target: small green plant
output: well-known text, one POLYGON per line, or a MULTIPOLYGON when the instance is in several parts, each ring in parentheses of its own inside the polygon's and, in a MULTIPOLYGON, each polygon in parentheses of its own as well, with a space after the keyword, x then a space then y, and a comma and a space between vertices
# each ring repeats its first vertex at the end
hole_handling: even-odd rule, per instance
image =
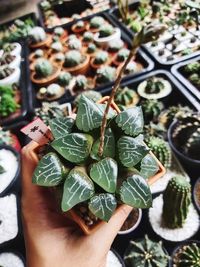
POLYGON ((156 121, 161 112, 164 108, 164 107, 163 103, 157 100, 149 99, 145 100, 144 100, 141 105, 142 105, 145 120, 148 124, 149 121, 156 121))
POLYGON ((81 50, 82 46, 81 41, 77 38, 71 38, 68 43, 68 48, 72 50, 81 50))
POLYGON ((104 18, 100 16, 94 16, 90 21, 90 27, 95 29, 99 29, 105 22, 104 18))
POLYGON ((124 44, 124 42, 120 39, 118 40, 114 41, 116 42, 109 43, 109 51, 112 52, 116 52, 123 48, 124 44))
POLYGON ((34 54, 36 58, 40 58, 44 57, 44 51, 41 49, 37 49, 34 53, 34 54))
POLYGON ((45 40, 46 38, 46 34, 43 28, 41 27, 37 27, 39 26, 32 28, 30 32, 29 31, 29 36, 31 40, 32 43, 37 43, 45 40))
POLYGON ((198 72, 200 69, 200 62, 194 62, 187 64, 184 68, 185 73, 189 74, 193 74, 194 72, 198 72))
POLYGON ((117 2, 120 14, 123 22, 126 24, 130 21, 129 14, 129 9, 128 0, 122 1, 124 0, 118 0, 117 2))
POLYGON ((199 244, 195 242, 190 242, 192 243, 185 244, 180 246, 177 250, 172 259, 174 267, 183 267, 181 266, 188 267, 199 267, 200 255, 200 248, 199 244))
POLYGON ((94 63, 98 65, 106 63, 106 62, 108 59, 108 53, 105 51, 101 51, 97 52, 94 59, 94 63))
POLYGON ((169 256, 166 253, 163 248, 162 242, 155 242, 149 239, 149 238, 146 234, 143 239, 136 241, 131 240, 127 249, 126 248, 124 259, 127 266, 130 267, 138 266, 145 267, 167 267, 168 263, 169 256))
POLYGON ((155 94, 161 92, 164 88, 165 87, 162 81, 161 80, 154 77, 152 77, 148 79, 147 82, 145 89, 145 92, 148 94, 155 94))
POLYGON ((116 69, 113 67, 107 66, 103 66, 97 70, 96 81, 98 84, 102 84, 114 81, 116 73, 116 69))
POLYGON ((52 64, 48 60, 44 58, 41 58, 37 60, 35 65, 35 69, 36 75, 40 78, 45 78, 49 76, 53 73, 53 68, 52 64))
POLYGON ((58 83, 62 86, 68 86, 72 78, 71 74, 68 72, 66 72, 62 71, 59 76, 58 79, 58 83))
POLYGON ((184 224, 188 214, 190 203, 191 205, 191 186, 189 182, 187 181, 185 177, 181 176, 177 176, 172 178, 169 182, 165 191, 163 195, 163 205, 162 222, 164 226, 171 229, 183 227, 183 223, 184 224))
POLYGON ((110 24, 105 24, 101 26, 99 30, 99 37, 102 38, 108 37, 112 35, 114 33, 114 29, 112 25, 110 24))
POLYGON ((117 61, 122 62, 124 62, 128 57, 130 53, 130 50, 126 48, 124 48, 120 50, 117 54, 117 61))
POLYGON ((70 50, 72 51, 68 51, 65 55, 64 67, 73 67, 77 66, 82 62, 82 58, 83 58, 80 52, 75 50, 70 50))
POLYGON ((93 41, 94 35, 93 37, 93 33, 89 32, 85 32, 83 35, 83 41, 85 42, 89 42, 93 41))
POLYGON ((88 82, 86 76, 82 75, 78 75, 75 80, 75 84, 74 89, 77 90, 85 90, 87 87, 88 82))
POLYGON ((166 168, 170 168, 171 164, 172 155, 171 150, 168 143, 164 140, 158 137, 151 136, 145 140, 148 146, 155 155, 159 160, 166 168))
POLYGON ((85 24, 84 25, 84 21, 80 20, 81 21, 78 21, 75 25, 77 29, 82 29, 83 28, 85 24))
POLYGON ((0 86, 0 116, 4 118, 9 116, 11 114, 17 111, 18 108, 20 107, 18 103, 17 104, 14 98, 15 94, 15 92, 11 86, 0 86))
POLYGON ((89 44, 87 49, 87 53, 91 54, 95 52, 97 49, 96 45, 92 43, 90 44, 89 44))
POLYGON ((136 92, 128 87, 123 87, 125 88, 119 88, 115 96, 115 100, 116 104, 120 106, 121 108, 121 106, 128 107, 132 105, 135 105, 138 99, 138 96, 136 92))
POLYGON ((64 31, 65 30, 61 27, 56 27, 54 30, 54 34, 60 37, 63 35, 64 31))
POLYGON ((61 52, 63 49, 62 43, 59 41, 55 41, 57 42, 53 42, 51 45, 51 49, 55 51, 56 52, 61 52))

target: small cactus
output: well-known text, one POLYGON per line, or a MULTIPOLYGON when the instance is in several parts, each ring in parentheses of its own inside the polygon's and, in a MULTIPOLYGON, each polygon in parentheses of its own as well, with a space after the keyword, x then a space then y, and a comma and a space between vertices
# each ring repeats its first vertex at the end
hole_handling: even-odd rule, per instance
POLYGON ((63 50, 63 46, 62 46, 61 42, 57 41, 55 43, 54 41, 51 45, 52 50, 54 50, 56 52, 61 52, 63 50))
POLYGON ((106 63, 106 62, 108 59, 108 53, 105 51, 100 51, 95 55, 94 62, 94 63, 98 65, 106 63))
POLYGON ((99 37, 102 38, 110 36, 113 34, 114 30, 113 26, 110 24, 105 24, 101 26, 99 32, 99 37))
POLYGON ((54 30, 54 34, 60 37, 60 35, 61 37, 64 32, 64 29, 61 27, 56 27, 54 30))
POLYGON ((29 36, 32 42, 33 43, 37 43, 45 40, 46 38, 46 34, 43 28, 41 27, 37 27, 39 26, 32 28, 29 33, 29 36))
POLYGON ((74 89, 77 90, 85 90, 87 87, 87 78, 83 75, 79 75, 76 77, 74 89))
POLYGON ((112 67, 108 66, 104 66, 100 68, 97 71, 96 82, 99 84, 104 84, 110 82, 112 82, 115 78, 116 73, 116 69, 112 67))
POLYGON ((65 55, 65 58, 64 67, 73 67, 77 66, 81 63, 82 59, 82 56, 80 52, 75 50, 70 50, 72 51, 68 51, 65 55))
POLYGON ((124 42, 120 39, 118 40, 117 40, 114 42, 109 43, 109 51, 112 52, 116 52, 123 48, 124 44, 124 42))
POLYGON ((68 43, 68 48, 72 50, 81 50, 82 46, 81 41, 77 38, 71 38, 68 43))
POLYGON ((167 267, 168 263, 168 256, 164 250, 161 241, 159 242, 155 242, 149 239, 147 235, 144 235, 146 236, 142 239, 138 241, 133 241, 131 240, 127 249, 126 249, 124 258, 125 262, 128 267, 136 267, 134 266, 143 267, 167 267))
POLYGON ((125 48, 121 49, 117 54, 117 61, 122 62, 124 62, 128 57, 130 53, 129 49, 125 48))
POLYGON ((53 67, 51 63, 46 59, 42 58, 41 58, 37 60, 35 66, 35 71, 37 76, 40 77, 46 77, 50 76, 53 72, 53 67))
POLYGON ((12 141, 12 137, 10 131, 7 131, 3 130, 0 126, 0 145, 3 144, 12 145, 13 139, 12 141))
POLYGON ((184 224, 188 214, 190 203, 191 205, 191 186, 189 182, 187 181, 185 177, 181 176, 177 176, 172 178, 169 182, 165 191, 163 195, 163 207, 162 220, 163 226, 172 229, 179 228, 183 227, 184 224))
POLYGON ((81 20, 79 21, 75 24, 76 29, 77 28, 78 29, 82 29, 83 28, 85 24, 84 25, 84 21, 81 20))
POLYGON ((180 246, 176 252, 173 256, 172 260, 173 264, 173 267, 183 267, 181 266, 188 267, 199 267, 200 265, 200 247, 198 243, 193 242, 191 243, 180 246))
POLYGON ((93 41, 94 35, 93 37, 93 33, 89 32, 85 32, 83 35, 83 41, 85 42, 89 42, 93 41))
POLYGON ((91 54, 95 52, 97 49, 96 45, 92 43, 90 44, 89 44, 87 49, 87 53, 91 54))
POLYGON ((58 78, 58 83, 62 86, 68 86, 72 78, 71 74, 68 72, 63 72, 65 71, 61 72, 58 78))
POLYGON ((90 21, 90 27, 95 29, 99 29, 105 22, 104 18, 99 16, 97 16, 93 17, 90 21))
POLYGON ((157 100, 149 99, 145 100, 141 103, 143 111, 144 117, 146 122, 151 121, 155 121, 163 109, 164 108, 163 103, 157 100))
POLYGON ((137 104, 139 100, 139 97, 135 91, 127 87, 123 88, 119 88, 115 96, 115 100, 116 104, 121 105, 127 107, 133 106, 137 104))
POLYGON ((170 147, 168 143, 162 139, 158 137, 151 136, 145 140, 147 145, 155 155, 158 159, 166 168, 170 168, 171 164, 172 155, 170 147))

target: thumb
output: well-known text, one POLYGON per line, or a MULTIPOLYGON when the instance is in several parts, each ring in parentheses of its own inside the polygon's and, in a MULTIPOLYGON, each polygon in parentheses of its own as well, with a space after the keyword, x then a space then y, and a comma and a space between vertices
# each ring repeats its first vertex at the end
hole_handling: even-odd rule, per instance
POLYGON ((108 223, 104 222, 100 225, 99 229, 94 233, 92 234, 92 238, 99 241, 98 242, 99 244, 103 244, 108 250, 112 244, 114 239, 121 228, 124 222, 125 221, 132 210, 133 208, 127 205, 122 205, 118 207, 114 214, 111 218, 108 223))

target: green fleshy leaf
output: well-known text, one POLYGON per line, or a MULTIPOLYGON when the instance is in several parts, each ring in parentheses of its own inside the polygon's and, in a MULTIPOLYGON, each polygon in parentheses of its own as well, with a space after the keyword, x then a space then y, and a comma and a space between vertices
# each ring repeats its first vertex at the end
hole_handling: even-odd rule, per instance
POLYGON ((75 120, 69 117, 64 117, 62 118, 57 118, 53 119, 49 122, 50 128, 55 139, 57 139, 66 135, 72 132, 72 127, 73 127, 75 120))
MULTIPOLYGON (((107 116, 107 120, 113 119, 117 114, 116 111, 111 108, 109 108, 109 111, 107 116)), ((95 104, 101 109, 103 114, 104 114, 107 104, 97 104, 99 103, 95 104)))
POLYGON ((119 127, 128 135, 132 136, 136 136, 141 133, 143 132, 144 122, 142 108, 140 107, 131 107, 133 108, 129 108, 117 115, 116 119, 115 119, 118 126, 119 127))
POLYGON ((114 193, 116 191, 117 179, 118 171, 118 167, 116 161, 111 158, 106 158, 94 164, 93 164, 90 170, 90 176, 94 182, 95 182, 106 191, 110 193, 114 193))
POLYGON ((149 154, 148 154, 142 159, 140 169, 140 173, 143 177, 147 179, 153 176, 158 172, 159 168, 159 166, 157 162, 154 157, 149 154))
POLYGON ((51 144, 54 149, 67 160, 73 163, 83 163, 88 157, 90 153, 93 142, 93 137, 87 134, 76 133, 72 133, 53 141, 51 144))
POLYGON ((75 167, 75 168, 71 170, 66 179, 64 184, 64 188, 62 200, 62 210, 65 212, 69 210, 77 204, 85 201, 91 198, 94 194, 94 185, 92 181, 86 173, 78 167, 75 167))
MULTIPOLYGON (((104 148, 102 157, 109 157, 114 158, 115 156, 115 138, 111 128, 107 128, 109 129, 106 129, 105 134, 104 148)), ((99 160, 101 159, 98 154, 98 152, 100 144, 100 139, 99 139, 93 144, 90 157, 95 160, 99 160)))
POLYGON ((55 153, 49 153, 43 157, 39 162, 34 172, 32 182, 35 184, 48 187, 55 186, 59 185, 62 181, 63 179, 63 167, 58 157, 55 153))
POLYGON ((143 157, 147 154, 149 150, 147 146, 141 142, 139 142, 140 139, 126 136, 122 136, 118 141, 118 144, 119 158, 122 164, 126 167, 132 167, 136 165, 137 163, 141 161, 143 157))
POLYGON ((82 95, 79 101, 78 110, 76 118, 76 126, 77 126, 79 130, 81 130, 85 132, 88 132, 92 130, 100 127, 102 122, 103 114, 102 109, 100 109, 98 105, 88 98, 86 96, 82 95))
POLYGON ((111 194, 107 193, 103 194, 100 194, 93 197, 91 199, 89 203, 89 209, 95 216, 104 221, 106 221, 108 222, 111 217, 117 206, 117 202, 115 197, 111 194))
POLYGON ((128 177, 126 181, 123 182, 121 187, 120 188, 120 197, 122 202, 130 206, 137 208, 150 208, 152 205, 152 197, 150 189, 148 184, 144 178, 139 175, 133 175, 129 177, 128 177))

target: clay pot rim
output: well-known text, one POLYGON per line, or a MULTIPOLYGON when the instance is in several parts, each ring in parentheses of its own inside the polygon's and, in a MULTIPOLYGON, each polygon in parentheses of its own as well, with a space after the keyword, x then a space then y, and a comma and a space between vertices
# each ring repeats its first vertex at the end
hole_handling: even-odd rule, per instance
POLYGON ((48 77, 40 79, 36 79, 35 77, 36 73, 35 71, 31 73, 31 81, 36 84, 39 85, 44 85, 44 86, 49 84, 51 82, 55 80, 56 80, 60 73, 61 69, 59 66, 53 65, 55 71, 48 77))
POLYGON ((39 91, 36 96, 37 96, 37 100, 38 99, 42 101, 50 101, 48 102, 54 101, 61 98, 65 93, 65 88, 61 86, 59 87, 62 89, 62 93, 58 94, 60 95, 50 97, 46 97, 42 98, 38 97, 39 96, 39 91))
POLYGON ((52 35, 47 33, 47 38, 43 41, 39 42, 35 44, 31 43, 29 44, 30 48, 36 49, 42 47, 46 45, 49 45, 52 40, 52 35))
POLYGON ((111 64, 112 60, 108 55, 108 60, 107 58, 106 62, 99 64, 94 63, 95 59, 95 56, 91 58, 90 64, 92 68, 96 70, 102 67, 102 66, 106 66, 111 64))
POLYGON ((87 27, 87 23, 88 22, 84 21, 84 27, 83 27, 79 29, 76 28, 76 23, 72 25, 71 30, 73 31, 71 32, 77 33, 81 33, 85 31, 87 27))

